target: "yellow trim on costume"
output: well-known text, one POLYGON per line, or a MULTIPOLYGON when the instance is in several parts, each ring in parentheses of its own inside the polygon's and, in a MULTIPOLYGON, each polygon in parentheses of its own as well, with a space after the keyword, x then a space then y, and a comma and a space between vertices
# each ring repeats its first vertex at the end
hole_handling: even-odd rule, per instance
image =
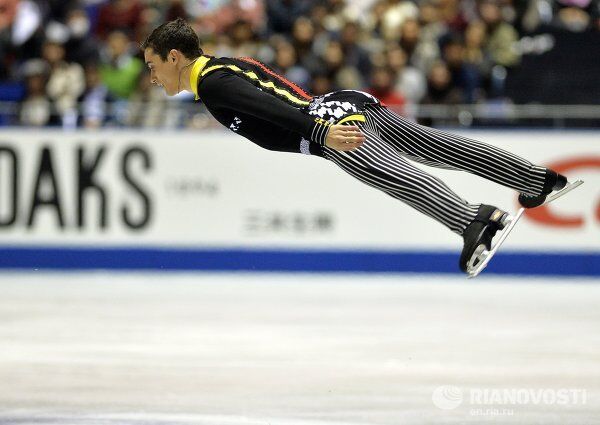
MULTIPOLYGON (((309 105, 309 102, 302 100, 297 97, 292 95, 291 93, 286 90, 276 87, 273 82, 265 82, 260 80, 256 79, 262 87, 272 89, 276 93, 284 96, 289 100, 297 104, 304 106, 309 105)), ((243 74, 248 75, 248 72, 243 74)))
MULTIPOLYGON (((232 70, 235 72, 240 73, 249 78, 258 82, 263 87, 271 90, 280 95, 285 97, 293 103, 303 106, 309 105, 309 102, 301 99, 295 96, 288 91, 280 88, 270 81, 266 82, 259 79, 258 75, 252 71, 245 71, 237 66, 235 65, 215 65, 203 70, 204 67, 200 68, 199 77, 203 77, 215 70, 222 68, 227 68, 232 70)), ((196 85, 192 85, 192 87, 197 87, 197 78, 196 80, 196 85)), ((196 92, 196 101, 199 98, 196 92)), ((194 68, 191 73, 194 74, 194 68)))
POLYGON ((350 115, 342 119, 335 124, 342 124, 349 121, 358 121, 365 122, 366 120, 365 116, 361 114, 353 114, 355 115, 350 115))
POLYGON ((210 67, 205 70, 204 69, 200 75, 202 77, 203 77, 207 74, 217 69, 223 68, 226 66, 224 65, 215 65, 210 67))
POLYGON ((199 100, 199 96, 197 90, 199 76, 210 59, 207 57, 201 56, 196 59, 193 65, 190 75, 190 85, 195 96, 195 100, 199 100))

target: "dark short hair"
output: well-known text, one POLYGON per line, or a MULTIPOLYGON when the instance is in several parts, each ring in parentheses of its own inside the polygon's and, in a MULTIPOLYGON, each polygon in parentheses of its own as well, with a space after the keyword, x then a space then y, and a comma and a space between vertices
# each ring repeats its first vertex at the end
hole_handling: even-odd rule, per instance
POLYGON ((203 52, 199 45, 199 38, 191 26, 182 17, 177 19, 163 24, 154 29, 145 41, 141 45, 141 49, 151 48, 154 52, 160 56, 163 61, 167 60, 168 54, 171 49, 176 49, 183 53, 186 58, 193 59, 200 56, 203 52))

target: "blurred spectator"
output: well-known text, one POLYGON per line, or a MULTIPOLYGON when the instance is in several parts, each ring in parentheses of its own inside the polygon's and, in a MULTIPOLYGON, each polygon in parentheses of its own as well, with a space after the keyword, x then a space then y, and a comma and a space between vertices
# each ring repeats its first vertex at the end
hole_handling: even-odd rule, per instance
POLYGON ((557 27, 566 29, 572 32, 582 32, 588 29, 591 23, 591 17, 590 15, 583 6, 589 6, 592 2, 588 0, 574 1, 576 0, 563 0, 558 2, 562 4, 557 14, 557 18, 554 23, 557 27))
POLYGON ((140 40, 145 40, 149 36, 153 29, 163 23, 163 16, 168 14, 177 15, 182 11, 177 8, 173 9, 170 7, 165 11, 157 7, 146 7, 140 15, 140 23, 137 29, 137 33, 140 40))
MULTIPOLYGON (((187 16, 183 0, 172 0, 167 3, 167 8, 164 14, 164 20, 169 21, 174 20, 178 18, 186 18, 187 16)), ((142 13, 141 20, 146 23, 148 20, 155 21, 155 19, 148 19, 148 16, 144 17, 144 14, 148 15, 148 11, 154 11, 158 12, 157 9, 151 8, 146 8, 142 13)))
POLYGON ((399 42, 400 46, 405 52, 408 56, 410 61, 412 59, 413 55, 415 55, 419 41, 420 31, 420 27, 416 19, 411 18, 405 20, 403 24, 400 28, 400 37, 399 42))
POLYGON ((442 20, 448 27, 450 31, 462 33, 465 29, 468 23, 468 19, 461 8, 464 3, 468 3, 467 1, 455 0, 438 0, 437 2, 442 20))
POLYGON ((476 20, 470 23, 465 33, 465 61, 476 69, 479 75, 481 83, 481 88, 485 90, 485 98, 489 100, 504 98, 505 82, 507 74, 506 70, 503 66, 494 64, 489 53, 485 50, 486 40, 486 25, 481 21, 476 20))
POLYGON ((451 75, 451 82, 453 86, 461 89, 463 94, 463 103, 474 103, 478 98, 478 89, 480 86, 480 77, 477 69, 465 61, 465 47, 462 38, 458 35, 451 35, 443 42, 443 56, 451 75))
POLYGON ((141 60, 133 56, 130 47, 131 40, 123 31, 114 31, 109 34, 106 47, 103 53, 103 61, 100 67, 100 73, 103 84, 105 84, 111 94, 118 99, 128 99, 137 86, 139 76, 143 68, 143 64, 141 60))
POLYGON ((259 49, 259 44, 257 40, 257 37, 249 22, 243 20, 239 20, 234 22, 227 31, 229 42, 229 52, 227 56, 239 57, 242 56, 249 56, 256 57, 259 49))
POLYGON ((439 58, 439 51, 437 43, 437 39, 434 41, 421 40, 421 28, 418 21, 414 19, 407 19, 401 29, 400 38, 400 45, 406 54, 408 63, 422 70, 428 69, 431 63, 439 58))
POLYGON ((417 68, 407 65, 407 56, 403 49, 397 45, 392 44, 387 50, 386 55, 386 62, 389 67, 394 73, 395 81, 394 88, 405 97, 407 103, 418 104, 426 93, 426 80, 424 74, 417 68))
POLYGON ((459 89, 452 85, 452 80, 450 71, 447 66, 443 61, 438 61, 432 65, 427 77, 427 94, 422 100, 422 104, 459 104, 462 102, 463 96, 459 89))
POLYGON ((198 13, 196 12, 190 14, 195 17, 198 24, 198 33, 207 35, 221 34, 227 31, 235 23, 241 21, 248 23, 255 34, 263 31, 265 22, 263 2, 260 0, 214 0, 212 1, 200 1, 201 9, 208 10, 205 12, 198 13))
POLYGON ((518 50, 514 47, 518 39, 518 34, 513 26, 503 21, 500 6, 493 0, 482 0, 479 6, 479 12, 482 20, 487 27, 487 35, 486 50, 495 64, 510 67, 517 65, 521 59, 518 50))
POLYGON ((400 35, 400 31, 407 19, 417 19, 419 11, 415 3, 407 0, 384 0, 383 3, 385 7, 381 23, 381 30, 383 38, 387 40, 398 40, 400 35))
POLYGON ((524 11, 522 18, 521 25, 526 32, 533 32, 541 25, 550 23, 552 19, 552 6, 548 0, 531 0, 526 3, 526 7, 523 7, 524 11))
POLYGON ((138 0, 107 0, 109 1, 100 8, 96 30, 96 32, 101 39, 106 39, 110 33, 116 30, 127 31, 134 31, 139 28, 142 22, 141 17, 143 6, 138 0))
POLYGON ((382 102, 396 111, 402 112, 405 103, 405 99, 400 92, 397 91, 394 86, 394 74, 392 70, 387 67, 378 67, 373 70, 371 81, 371 85, 366 91, 381 100, 382 102))
POLYGON ((481 21, 473 21, 468 26, 465 32, 465 61, 470 64, 478 68, 481 73, 487 73, 490 67, 484 50, 486 42, 486 25, 481 21))
POLYGON ((294 23, 292 33, 292 44, 296 54, 299 65, 306 69, 309 73, 313 73, 317 72, 320 66, 319 58, 314 52, 320 48, 314 46, 315 41, 320 44, 325 44, 329 40, 324 40, 322 35, 317 35, 312 21, 305 17, 299 17, 294 23))
POLYGON ((387 0, 378 0, 363 19, 362 21, 366 31, 374 35, 376 39, 383 39, 385 30, 384 25, 384 20, 386 13, 388 9, 388 5, 387 0))
POLYGON ((81 99, 82 105, 82 110, 83 126, 86 128, 99 128, 108 120, 108 103, 112 100, 107 88, 102 82, 98 66, 94 64, 90 64, 85 68, 86 84, 86 89, 81 99))
POLYGON ((41 59, 31 59, 24 63, 22 73, 25 79, 26 89, 26 95, 25 99, 20 106, 19 120, 22 125, 29 126, 43 126, 49 124, 51 113, 51 105, 49 99, 47 98, 45 88, 49 71, 47 63, 41 59))
POLYGON ((355 1, 346 1, 345 16, 349 21, 360 23, 359 24, 361 28, 365 28, 369 18, 368 19, 369 14, 380 0, 362 0, 357 2, 355 1))
POLYGON ((10 14, 14 13, 12 21, 11 34, 11 41, 13 45, 17 47, 24 46, 31 38, 35 36, 37 31, 42 28, 43 20, 43 16, 41 8, 36 2, 28 0, 22 0, 17 2, 16 9, 11 6, 11 1, 8 2, 8 10, 10 14))
POLYGON ((168 101, 164 94, 162 89, 151 84, 150 73, 144 73, 140 78, 136 89, 130 99, 128 113, 125 124, 129 126, 150 128, 154 128, 162 126, 168 116, 168 101))
POLYGON ((89 37, 90 29, 90 21, 84 9, 77 8, 70 11, 67 16, 66 22, 70 35, 68 40, 65 46, 67 54, 67 60, 71 62, 76 62, 83 65, 90 63, 98 63, 100 58, 99 52, 101 47, 97 40, 93 37, 89 37))
POLYGON ((212 51, 212 54, 218 57, 231 55, 230 38, 226 35, 214 35, 208 42, 202 43, 203 51, 210 55, 212 51), (204 50, 205 47, 208 47, 208 49, 204 50))
POLYGON ((419 22, 420 27, 419 36, 419 56, 412 59, 412 64, 425 73, 437 59, 438 61, 440 57, 439 41, 442 36, 448 33, 448 26, 442 20, 440 10, 433 1, 424 1, 421 5, 419 11, 419 22))
POLYGON ((295 22, 304 17, 309 18, 312 23, 314 28, 315 38, 320 35, 324 35, 328 36, 326 27, 325 26, 325 20, 327 16, 328 11, 325 5, 321 3, 317 3, 309 9, 310 11, 308 16, 303 15, 296 18, 295 22))
POLYGON ((77 100, 83 92, 85 88, 85 76, 82 68, 79 64, 66 61, 66 53, 64 45, 57 40, 47 40, 43 46, 43 57, 47 62, 50 68, 50 73, 46 88, 48 96, 52 101, 54 109, 60 117, 62 125, 66 128, 72 128, 76 126, 77 122, 77 100))
POLYGON ((266 0, 267 29, 271 34, 276 33, 290 33, 294 22, 298 17, 306 15, 309 11, 314 2, 313 0, 266 0))
POLYGON ((289 80, 293 81, 302 87, 308 87, 310 80, 310 75, 306 69, 298 65, 298 60, 295 49, 293 47, 289 42, 282 40, 277 44, 275 56, 275 60, 273 66, 274 70, 282 75, 289 80))
POLYGON ((328 44, 321 58, 323 65, 323 70, 327 76, 331 79, 334 89, 359 89, 364 87, 363 77, 356 68, 346 65, 344 61, 344 55, 341 43, 338 41, 331 40, 328 44))
POLYGON ((43 30, 44 18, 40 5, 32 0, 3 0, 2 8, 0 6, 0 78, 5 78, 12 75, 11 68, 19 66, 19 61, 24 61, 31 58, 39 58, 41 54, 41 44, 44 38, 43 30))
POLYGON ((0 80, 3 80, 7 78, 9 74, 8 70, 9 64, 8 56, 12 47, 11 36, 11 27, 15 19, 17 8, 17 0, 6 0, 0 9, 0 80))
POLYGON ((126 125, 128 120, 129 113, 128 110, 130 97, 138 85, 138 80, 143 68, 143 62, 132 54, 131 47, 131 41, 127 35, 121 31, 114 31, 109 34, 106 47, 102 55, 102 60, 100 68, 101 81, 107 88, 110 94, 114 99, 111 113, 117 125, 126 125))
POLYGON ((15 19, 17 12, 18 0, 4 0, 0 9, 0 32, 10 27, 15 19))
POLYGON ((325 15, 323 18, 323 25, 326 30, 332 33, 340 33, 345 22, 349 21, 351 16, 350 10, 354 9, 353 4, 349 1, 347 5, 347 0, 325 0, 320 2, 325 5, 325 15))
POLYGON ((369 56, 366 50, 359 45, 359 41, 361 30, 359 25, 355 22, 346 22, 341 30, 340 40, 345 59, 347 65, 356 68, 361 75, 366 76, 370 75, 371 69, 371 64, 369 56))

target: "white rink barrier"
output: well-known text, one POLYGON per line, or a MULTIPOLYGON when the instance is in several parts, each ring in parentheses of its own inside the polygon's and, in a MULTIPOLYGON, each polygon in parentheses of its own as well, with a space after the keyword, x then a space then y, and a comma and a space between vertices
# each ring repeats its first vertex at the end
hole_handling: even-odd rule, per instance
MULTIPOLYGON (((456 272, 462 238, 400 202, 357 181, 321 157, 264 151, 241 137, 226 132, 160 131, 132 131, 72 132, 13 129, 0 131, 0 268, 77 268, 250 270, 456 272)), ((600 131, 495 131, 461 131, 464 135, 508 149, 539 164, 553 167, 571 178, 582 178, 585 185, 549 206, 531 211, 523 218, 487 271, 500 273, 600 275, 600 131)), ((424 167, 439 176, 468 201, 490 203, 511 211, 517 210, 516 193, 470 174, 424 167)))

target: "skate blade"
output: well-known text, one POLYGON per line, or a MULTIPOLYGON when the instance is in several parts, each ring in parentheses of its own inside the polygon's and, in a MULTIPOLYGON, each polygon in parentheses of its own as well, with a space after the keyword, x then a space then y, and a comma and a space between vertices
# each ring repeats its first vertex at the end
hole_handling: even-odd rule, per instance
POLYGON ((473 254, 469 260, 467 264, 467 272, 476 268, 481 260, 486 256, 489 251, 486 248, 485 244, 480 244, 475 250, 473 254))
MULTIPOLYGON (((506 219, 507 223, 500 235, 498 240, 489 251, 485 249, 482 251, 480 255, 474 255, 469 262, 467 269, 467 277, 470 279, 475 277, 482 272, 508 236, 518 221, 524 213, 525 209, 521 208, 514 217, 510 216, 506 219), (468 266, 472 264, 476 264, 471 268, 468 266), (475 261, 479 260, 479 262, 475 261)), ((479 249, 483 245, 480 245, 479 249)))
POLYGON ((547 204, 563 196, 583 184, 585 182, 582 180, 577 180, 572 183, 567 183, 567 184, 564 188, 553 194, 547 197, 546 200, 543 205, 547 204))

